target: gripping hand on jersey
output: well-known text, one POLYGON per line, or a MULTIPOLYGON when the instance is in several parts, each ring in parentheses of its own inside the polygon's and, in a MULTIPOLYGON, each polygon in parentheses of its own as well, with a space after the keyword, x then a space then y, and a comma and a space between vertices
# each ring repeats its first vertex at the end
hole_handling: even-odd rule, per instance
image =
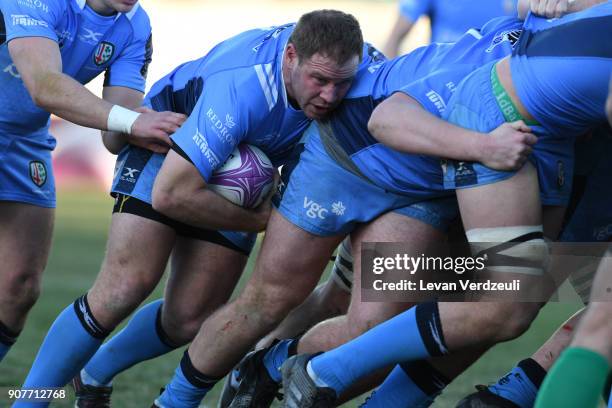
POLYGON ((127 137, 129 143, 158 153, 166 153, 172 144, 169 136, 177 130, 186 119, 185 115, 169 111, 159 112, 153 110, 146 107, 140 107, 134 110, 140 113, 140 114, 132 126, 130 135, 127 137))
POLYGON ((531 129, 522 121, 517 121, 503 124, 489 133, 486 146, 483 150, 485 153, 479 162, 490 168, 503 171, 516 170, 520 169, 525 162, 532 151, 532 147, 537 141, 537 137, 531 133, 531 129))

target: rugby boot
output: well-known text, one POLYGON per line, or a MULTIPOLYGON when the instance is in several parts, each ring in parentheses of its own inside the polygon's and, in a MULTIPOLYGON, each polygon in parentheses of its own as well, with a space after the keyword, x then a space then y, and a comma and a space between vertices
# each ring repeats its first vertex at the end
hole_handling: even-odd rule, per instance
POLYGON ((95 386, 84 384, 79 373, 72 379, 72 383, 75 393, 75 408, 111 408, 111 399, 112 387, 102 386, 95 386))
POLYGON ((283 381, 284 395, 284 402, 283 407, 290 408, 325 408, 334 407, 337 398, 334 390, 327 387, 317 387, 307 372, 307 363, 316 355, 310 354, 302 354, 290 358, 285 362, 281 368, 283 381))
POLYGON ((273 343, 270 347, 248 353, 235 368, 237 371, 236 379, 228 378, 225 385, 218 408, 269 408, 276 397, 282 397, 279 393, 280 385, 271 378, 264 364, 263 358, 270 349, 276 343, 273 343), (232 393, 233 388, 233 399, 229 397, 232 393))
POLYGON ((521 408, 514 403, 491 392, 487 386, 483 385, 476 385, 476 392, 469 395, 464 398, 457 404, 456 408, 521 408))

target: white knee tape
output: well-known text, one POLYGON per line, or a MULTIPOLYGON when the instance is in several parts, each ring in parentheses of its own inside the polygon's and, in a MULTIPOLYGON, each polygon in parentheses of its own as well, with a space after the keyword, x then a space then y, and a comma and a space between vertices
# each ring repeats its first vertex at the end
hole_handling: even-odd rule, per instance
POLYGON ((495 272, 516 273, 530 275, 542 275, 548 264, 549 256, 549 249, 543 237, 543 230, 541 225, 537 226, 519 226, 474 229, 466 231, 466 235, 476 253, 486 254, 490 262, 489 270, 495 272))
POLYGON ((353 257, 351 251, 350 237, 348 237, 339 245, 331 276, 331 279, 340 287, 347 292, 351 292, 353 281, 353 257))

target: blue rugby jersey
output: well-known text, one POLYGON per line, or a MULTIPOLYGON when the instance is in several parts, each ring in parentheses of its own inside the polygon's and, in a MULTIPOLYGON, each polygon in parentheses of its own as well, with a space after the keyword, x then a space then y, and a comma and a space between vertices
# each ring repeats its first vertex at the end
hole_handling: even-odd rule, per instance
MULTIPOLYGON (((310 122, 301 110, 296 109, 289 103, 282 75, 283 51, 296 24, 288 24, 272 28, 249 30, 218 44, 203 58, 183 64, 153 86, 145 101, 155 109, 169 109, 189 115, 188 119, 178 131, 172 135, 172 140, 189 158, 207 182, 215 169, 222 165, 237 144, 244 142, 257 146, 265 152, 275 166, 282 165, 310 122)), ((362 68, 383 57, 366 43, 362 68)))
POLYGON ((429 16, 431 22, 432 42, 456 42, 464 32, 470 28, 483 26, 490 19, 501 16, 513 16, 517 14, 516 6, 517 0, 399 0, 400 15, 413 22, 423 15, 429 16))
POLYGON ((608 85, 612 70, 612 2, 609 1, 600 5, 556 19, 549 20, 528 15, 524 25, 525 31, 510 61, 512 79, 519 98, 529 113, 551 134, 575 136, 583 133, 595 125, 606 122, 605 103, 608 93, 608 85))
POLYGON ((45 37, 57 42, 60 48, 63 72, 84 85, 105 71, 105 86, 119 86, 131 88, 144 92, 146 72, 151 58, 151 27, 147 14, 137 3, 129 13, 110 16, 101 16, 87 6, 85 0, 0 0, 1 25, 0 30, 0 107, 0 131, 26 135, 34 133, 41 135, 53 146, 55 142, 46 132, 49 122, 49 113, 37 107, 33 102, 13 63, 8 51, 8 41, 23 37, 45 37))
POLYGON ((342 104, 331 116, 330 121, 335 139, 363 174, 374 183, 390 191, 417 195, 430 196, 432 190, 442 192, 443 179, 439 159, 425 156, 408 154, 396 151, 378 142, 367 130, 367 122, 376 106, 395 92, 400 91, 406 93, 421 102, 426 109, 439 116, 457 84, 472 71, 486 62, 497 60, 510 54, 522 27, 522 22, 516 18, 504 17, 493 19, 480 30, 471 29, 454 44, 434 44, 420 48, 411 53, 383 63, 376 64, 360 73, 342 104))

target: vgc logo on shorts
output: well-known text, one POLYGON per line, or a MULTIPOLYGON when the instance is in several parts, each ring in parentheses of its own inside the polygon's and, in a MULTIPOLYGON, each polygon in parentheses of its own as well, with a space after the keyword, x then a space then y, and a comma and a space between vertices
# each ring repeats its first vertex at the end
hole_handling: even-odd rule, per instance
POLYGON ((329 210, 317 203, 307 197, 304 197, 304 206, 303 204, 304 209, 307 209, 306 214, 308 217, 313 218, 325 219, 327 214, 328 214, 329 210))

